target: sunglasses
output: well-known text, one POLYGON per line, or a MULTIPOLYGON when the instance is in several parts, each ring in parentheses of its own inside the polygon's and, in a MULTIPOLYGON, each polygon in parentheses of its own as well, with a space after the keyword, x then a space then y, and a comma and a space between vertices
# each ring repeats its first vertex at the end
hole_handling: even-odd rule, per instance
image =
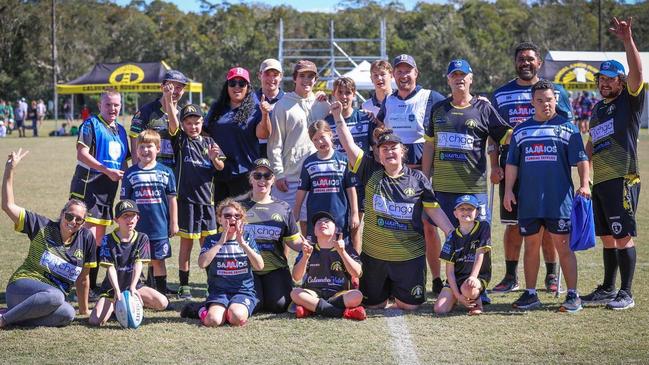
POLYGON ((230 87, 237 87, 243 88, 247 86, 248 84, 248 82, 244 80, 240 80, 232 79, 227 81, 227 85, 230 87))
POLYGON ((242 214, 231 214, 225 213, 227 214, 223 214, 223 218, 227 220, 234 218, 237 220, 239 220, 243 218, 242 214))
POLYGON ((253 179, 256 180, 261 180, 263 177, 265 180, 269 180, 272 179, 273 175, 273 174, 269 172, 265 173, 258 172, 254 172, 252 175, 253 179))
POLYGON ((71 213, 67 212, 65 212, 64 215, 65 220, 69 222, 73 222, 76 224, 82 224, 85 222, 85 218, 77 216, 71 213))

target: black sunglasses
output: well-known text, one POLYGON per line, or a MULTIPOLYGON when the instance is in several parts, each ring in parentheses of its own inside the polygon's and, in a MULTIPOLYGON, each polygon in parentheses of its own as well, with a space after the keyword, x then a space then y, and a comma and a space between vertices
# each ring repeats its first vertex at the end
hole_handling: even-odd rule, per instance
POLYGON ((248 84, 248 82, 244 80, 240 80, 232 79, 230 80, 228 80, 227 83, 229 87, 237 87, 243 88, 247 86, 248 84))
POLYGON ((270 180, 273 176, 273 174, 269 172, 265 173, 258 172, 254 172, 252 175, 253 179, 255 180, 259 180, 263 178, 266 180, 270 180))
POLYGON ((70 222, 74 222, 76 224, 82 224, 85 222, 85 218, 77 216, 71 213, 67 212, 65 212, 64 215, 65 220, 70 222))

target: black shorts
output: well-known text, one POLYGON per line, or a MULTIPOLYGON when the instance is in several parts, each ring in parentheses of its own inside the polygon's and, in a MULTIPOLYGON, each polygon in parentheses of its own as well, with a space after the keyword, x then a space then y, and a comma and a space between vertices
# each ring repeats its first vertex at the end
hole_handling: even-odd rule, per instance
POLYGON ((262 275, 254 274, 255 290, 256 296, 259 301, 255 310, 255 312, 262 310, 277 313, 281 313, 286 311, 291 301, 290 297, 290 293, 292 289, 292 279, 291 274, 288 268, 280 268, 262 275))
POLYGON ((391 296, 407 304, 418 305, 425 302, 426 264, 425 256, 418 257, 407 261, 387 261, 378 259, 371 257, 362 252, 360 257, 363 265, 363 274, 360 279, 360 290, 363 294, 363 303, 367 305, 376 305, 384 302, 391 296))
MULTIPOLYGON (((506 180, 502 179, 499 185, 500 209, 500 217, 501 224, 506 225, 514 225, 518 224, 518 217, 517 204, 512 204, 512 210, 511 212, 505 209, 503 202, 504 202, 505 186, 505 181, 506 180)), ((501 145, 500 148, 500 159, 499 163, 501 168, 505 169, 506 163, 509 147, 509 145, 501 145)), ((513 187, 513 192, 516 199, 518 199, 519 185, 518 178, 513 187)))
POLYGON ((408 150, 407 157, 407 165, 421 165, 422 161, 424 143, 415 143, 413 144, 405 144, 408 150))
POLYGON ((212 205, 207 205, 195 204, 184 201, 178 201, 178 212, 179 230, 178 234, 181 238, 194 239, 199 239, 217 233, 215 207, 212 205))
POLYGON ((70 198, 80 199, 86 204, 87 210, 87 214, 86 221, 93 224, 107 226, 112 225, 113 213, 113 204, 118 188, 118 182, 114 182, 106 175, 99 173, 94 173, 83 167, 77 165, 74 175, 71 182, 70 193, 70 198))
POLYGON ((571 223, 570 219, 559 219, 537 218, 532 218, 528 219, 519 219, 519 231, 522 236, 530 236, 535 234, 539 232, 542 226, 546 228, 550 232, 556 234, 563 234, 567 235, 570 234, 571 228, 571 223))
POLYGON ((611 235, 617 239, 623 238, 630 235, 634 238, 637 234, 635 215, 639 198, 641 183, 638 175, 632 176, 605 181, 594 185, 592 191, 592 198, 596 236, 606 236, 611 235))

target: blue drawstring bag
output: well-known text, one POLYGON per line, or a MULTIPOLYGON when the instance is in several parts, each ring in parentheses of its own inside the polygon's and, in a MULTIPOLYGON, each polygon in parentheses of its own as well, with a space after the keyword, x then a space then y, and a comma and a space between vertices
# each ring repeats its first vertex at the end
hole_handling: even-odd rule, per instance
POLYGON ((570 237, 570 247, 572 251, 577 251, 586 250, 595 247, 596 240, 595 236, 594 221, 592 205, 592 200, 577 194, 573 200, 573 203, 571 215, 571 223, 572 227, 570 237))

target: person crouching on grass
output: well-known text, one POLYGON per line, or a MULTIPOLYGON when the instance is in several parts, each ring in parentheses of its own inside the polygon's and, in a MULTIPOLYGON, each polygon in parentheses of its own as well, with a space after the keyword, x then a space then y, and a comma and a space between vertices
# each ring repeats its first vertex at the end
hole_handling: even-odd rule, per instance
POLYGON ((140 278, 142 272, 143 264, 150 262, 150 245, 148 236, 135 230, 136 225, 139 219, 139 211, 136 203, 131 200, 122 200, 115 206, 115 221, 119 227, 113 233, 104 237, 99 253, 100 265, 107 268, 107 273, 100 289, 100 297, 89 317, 89 323, 94 326, 104 325, 111 316, 114 310, 114 302, 122 299, 122 288, 126 288, 142 302, 144 307, 156 310, 165 310, 169 303, 165 295, 152 288, 143 285, 140 278))
POLYGON ((446 271, 447 281, 436 302, 434 308, 435 313, 442 314, 450 312, 458 302, 462 304, 469 309, 469 315, 478 315, 482 313, 482 303, 480 297, 481 293, 485 290, 491 277, 491 259, 486 253, 491 250, 490 229, 489 223, 485 221, 475 221, 478 213, 479 201, 474 195, 464 195, 457 198, 455 202, 454 216, 459 220, 459 226, 450 234, 441 251, 440 259, 446 262, 446 271))
POLYGON ((351 277, 361 277, 362 269, 359 257, 351 245, 346 245, 340 232, 336 240, 337 229, 334 218, 327 212, 322 211, 313 215, 311 222, 317 242, 314 246, 305 242, 292 272, 293 280, 303 282, 302 288, 294 288, 291 293, 291 298, 296 305, 296 318, 303 318, 315 313, 328 317, 361 320, 367 319, 364 307, 360 306, 363 296, 359 290, 351 289, 351 277))
POLYGON ((239 203, 228 197, 217 206, 217 218, 223 232, 206 237, 198 259, 199 268, 208 268, 208 295, 205 306, 199 310, 199 317, 204 326, 217 327, 227 322, 234 326, 244 326, 259 301, 256 297, 253 274, 253 270, 260 271, 265 265, 254 240, 244 233, 246 211, 239 203))

